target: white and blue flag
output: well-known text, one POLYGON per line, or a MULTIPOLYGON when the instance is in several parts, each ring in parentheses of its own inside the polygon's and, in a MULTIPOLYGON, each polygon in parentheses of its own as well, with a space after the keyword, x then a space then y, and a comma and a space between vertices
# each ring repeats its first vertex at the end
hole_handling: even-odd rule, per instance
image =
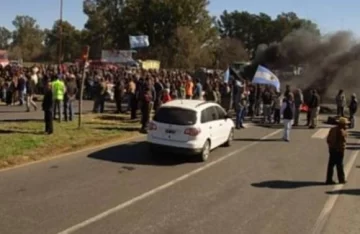
POLYGON ((230 70, 228 67, 224 74, 224 83, 228 83, 230 78, 230 70))
POLYGON ((137 36, 129 36, 129 41, 131 49, 140 48, 148 47, 150 45, 149 41, 149 37, 146 35, 141 35, 137 36))
POLYGON ((277 76, 271 72, 271 71, 264 67, 260 65, 259 65, 252 81, 253 84, 261 84, 270 85, 275 87, 277 91, 280 91, 280 82, 277 76))

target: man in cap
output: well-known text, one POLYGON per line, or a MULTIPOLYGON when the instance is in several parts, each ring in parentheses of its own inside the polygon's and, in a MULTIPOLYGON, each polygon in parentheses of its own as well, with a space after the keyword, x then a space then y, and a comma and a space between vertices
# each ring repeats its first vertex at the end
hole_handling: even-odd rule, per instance
POLYGON ((347 135, 346 126, 348 124, 348 120, 342 116, 338 121, 338 126, 331 128, 327 137, 327 142, 329 149, 329 158, 327 170, 326 184, 336 184, 333 180, 333 172, 334 166, 336 166, 339 183, 346 183, 345 179, 345 175, 343 167, 343 162, 346 144, 346 139, 347 135))

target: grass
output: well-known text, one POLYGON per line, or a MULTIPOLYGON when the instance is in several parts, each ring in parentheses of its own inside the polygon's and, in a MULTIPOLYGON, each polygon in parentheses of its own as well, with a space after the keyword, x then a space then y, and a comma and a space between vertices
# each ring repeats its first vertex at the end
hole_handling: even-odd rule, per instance
POLYGON ((140 126, 138 122, 131 121, 128 116, 111 114, 99 115, 90 114, 83 117, 83 127, 77 130, 77 119, 72 122, 65 122, 59 123, 54 120, 54 134, 50 135, 43 134, 44 124, 42 121, 30 120, 32 121, 13 121, 0 123, 0 168, 8 167, 53 156, 62 153, 70 152, 75 150, 108 142, 130 138, 139 135, 138 130, 140 126))

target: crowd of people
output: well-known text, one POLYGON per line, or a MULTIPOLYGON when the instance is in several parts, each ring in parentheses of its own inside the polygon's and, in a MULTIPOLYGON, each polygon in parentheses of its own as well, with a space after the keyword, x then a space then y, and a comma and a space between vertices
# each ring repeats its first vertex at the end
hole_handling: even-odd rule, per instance
MULTIPOLYGON (((105 109, 105 102, 110 99, 116 103, 116 113, 123 113, 129 111, 131 119, 136 119, 140 109, 141 115, 142 131, 146 132, 147 125, 150 119, 150 114, 152 110, 156 111, 162 104, 175 99, 200 99, 219 103, 227 111, 234 111, 236 118, 236 129, 244 128, 244 121, 246 117, 262 116, 261 122, 265 124, 280 124, 282 115, 285 129, 284 140, 289 141, 291 126, 298 126, 301 109, 306 105, 307 117, 306 125, 310 128, 317 128, 320 108, 320 98, 316 90, 312 90, 310 95, 304 98, 302 90, 297 88, 292 89, 288 84, 283 92, 278 91, 274 87, 266 85, 255 85, 243 80, 230 79, 230 82, 224 82, 223 76, 218 72, 206 73, 201 78, 180 70, 147 70, 123 67, 108 69, 88 69, 85 74, 84 90, 83 99, 94 100, 93 113, 103 113, 105 109), (127 106, 125 110, 123 107, 125 102, 127 106)), ((34 100, 34 94, 45 94, 48 89, 52 89, 54 103, 45 103, 46 109, 52 108, 51 116, 45 119, 72 121, 74 113, 73 106, 74 101, 79 98, 82 72, 78 66, 71 66, 59 68, 52 66, 34 66, 27 68, 14 68, 8 67, 0 68, 0 75, 1 99, 8 105, 20 104, 26 106, 26 111, 31 111, 31 106, 36 112, 37 106, 34 100)), ((335 100, 339 116, 344 116, 344 109, 346 105, 346 97, 341 89, 335 100)), ((357 108, 356 94, 353 94, 350 100, 350 116, 353 116, 357 108)), ((354 126, 354 118, 350 118, 354 126)))
MULTIPOLYGON (((318 117, 320 109, 320 97, 316 90, 311 90, 310 95, 304 96, 301 89, 291 88, 288 84, 283 93, 268 85, 255 85, 245 80, 240 81, 232 78, 226 83, 220 73, 206 73, 205 77, 199 78, 184 71, 172 70, 146 70, 121 67, 108 70, 100 69, 88 69, 85 74, 83 99, 93 100, 93 113, 101 113, 105 112, 105 102, 110 99, 116 103, 116 113, 130 112, 130 119, 138 119, 138 109, 141 113, 141 131, 146 132, 152 109, 156 111, 161 105, 174 99, 196 99, 217 102, 227 111, 235 113, 236 129, 244 128, 245 117, 252 119, 260 116, 260 122, 264 124, 280 124, 281 118, 284 125, 283 140, 289 142, 292 126, 298 126, 301 111, 307 111, 306 125, 311 129, 318 127, 318 117), (126 103, 126 110, 122 107, 126 103)), ((35 112, 38 108, 34 98, 35 93, 44 95, 41 107, 44 112, 45 130, 47 134, 53 134, 53 119, 72 121, 74 116, 73 103, 79 97, 82 73, 75 65, 62 70, 52 67, 34 66, 29 68, 22 68, 0 67, 0 84, 1 100, 8 105, 26 105, 26 111, 31 111, 31 106, 35 112)), ((339 90, 335 98, 337 108, 338 126, 331 129, 327 138, 330 153, 326 183, 333 184, 333 168, 336 166, 340 183, 346 183, 342 166, 347 136, 346 127, 349 118, 350 128, 355 126, 355 115, 357 111, 357 101, 356 94, 351 94, 349 105, 347 105, 347 99, 343 90, 339 90), (343 117, 348 106, 350 115, 348 119, 343 117)))

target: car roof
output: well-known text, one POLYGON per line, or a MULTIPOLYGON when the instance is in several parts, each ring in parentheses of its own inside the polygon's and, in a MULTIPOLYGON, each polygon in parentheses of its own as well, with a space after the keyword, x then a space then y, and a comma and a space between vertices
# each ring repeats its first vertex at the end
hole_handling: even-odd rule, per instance
POLYGON ((179 108, 188 109, 196 111, 200 111, 210 106, 212 106, 216 104, 216 103, 204 101, 205 100, 198 100, 180 99, 176 99, 162 105, 161 107, 174 107, 179 108))

